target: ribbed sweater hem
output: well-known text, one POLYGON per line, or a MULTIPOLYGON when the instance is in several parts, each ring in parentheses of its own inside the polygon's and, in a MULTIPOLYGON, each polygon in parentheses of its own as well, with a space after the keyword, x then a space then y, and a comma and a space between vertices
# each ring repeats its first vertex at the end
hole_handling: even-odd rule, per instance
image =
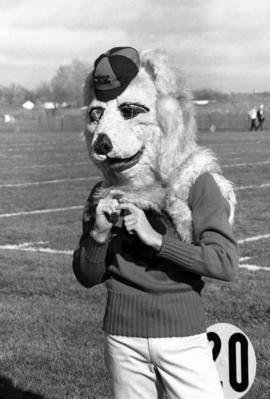
POLYGON ((166 337, 189 336, 201 333, 206 330, 205 318, 205 314, 200 296, 197 292, 190 290, 179 293, 156 295, 145 293, 140 293, 137 295, 119 291, 114 291, 108 287, 108 296, 106 309, 104 319, 103 328, 106 333, 123 336, 144 337, 148 337, 157 338, 166 337))

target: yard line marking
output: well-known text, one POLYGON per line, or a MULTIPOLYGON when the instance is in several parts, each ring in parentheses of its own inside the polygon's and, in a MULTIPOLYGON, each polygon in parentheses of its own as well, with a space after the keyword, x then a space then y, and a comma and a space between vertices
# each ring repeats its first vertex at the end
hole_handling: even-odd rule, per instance
POLYGON ((48 150, 54 150, 56 149, 61 150, 59 149, 67 150, 82 149, 83 141, 79 141, 71 145, 66 145, 60 142, 56 143, 50 143, 49 146, 46 142, 42 144, 34 145, 29 146, 29 145, 25 146, 21 145, 14 147, 12 147, 8 144, 7 143, 5 149, 3 145, 2 148, 1 154, 5 154, 7 152, 12 152, 24 150, 34 151, 36 150, 40 151, 41 150, 45 151, 48 150))
POLYGON ((250 189, 256 189, 268 187, 270 186, 270 183, 263 183, 265 184, 255 185, 241 186, 235 187, 235 191, 245 190, 250 189))
POLYGON ((11 158, 22 159, 26 156, 25 155, 27 156, 27 154, 18 154, 10 156, 6 155, 6 158, 10 159, 11 158))
MULTIPOLYGON (((25 242, 20 244, 14 245, 12 243, 12 246, 16 246, 21 248, 23 247, 27 247, 35 245, 35 246, 38 245, 44 245, 49 243, 49 241, 32 241, 28 242, 25 242)), ((10 244, 5 244, 8 245, 10 244)))
POLYGON ((6 152, 25 151, 25 150, 32 151, 43 151, 55 149, 59 149, 58 150, 62 148, 63 150, 72 149, 82 149, 82 147, 81 145, 63 146, 59 148, 57 148, 57 145, 53 146, 46 146, 46 142, 42 145, 38 146, 31 146, 19 148, 21 147, 19 146, 11 148, 10 147, 3 149, 5 148, 1 148, 4 150, 1 153, 5 154, 6 152))
MULTIPOLYGON (((29 169, 55 167, 69 166, 71 163, 56 163, 52 164, 38 164, 30 165, 18 166, 14 166, 10 169, 29 169)), ((264 162, 244 163, 232 164, 228 164, 222 165, 223 168, 227 168, 238 167, 246 166, 261 165, 270 164, 270 161, 262 161, 264 162)), ((75 162, 71 165, 86 165, 90 164, 90 162, 75 162)), ((10 167, 0 167, 0 170, 4 170, 10 167)))
POLYGON ((58 250, 49 248, 39 247, 34 247, 29 245, 21 244, 16 245, 8 244, 6 245, 0 245, 0 250, 19 250, 29 252, 40 252, 52 254, 56 254, 71 255, 73 254, 73 251, 67 250, 58 250))
MULTIPOLYGON (((37 141, 37 139, 36 135, 32 135, 33 139, 29 139, 21 141, 16 141, 17 148, 18 147, 30 146, 37 145, 53 145, 60 144, 63 142, 70 142, 73 144, 83 141, 80 135, 77 131, 77 135, 76 135, 72 137, 66 137, 54 135, 53 134, 53 138, 49 136, 45 138, 42 140, 37 141)), ((15 144, 13 139, 9 141, 5 141, 6 145, 11 145, 15 144)))
POLYGON ((56 208, 39 210, 29 211, 25 211, 14 213, 12 213, 0 214, 0 218, 16 217, 19 216, 43 214, 52 213, 63 212, 67 211, 72 210, 82 209, 84 207, 81 205, 77 206, 73 206, 60 208, 56 208))
MULTIPOLYGON (((68 179, 60 179, 43 181, 35 182, 18 183, 8 184, 4 184, 0 185, 0 188, 25 187, 32 186, 46 185, 49 184, 54 184, 63 183, 71 181, 78 181, 93 180, 98 179, 101 177, 99 176, 93 176, 91 177, 72 178, 68 179)), ((263 183, 265 184, 257 185, 252 185, 235 187, 235 191, 240 191, 250 189, 258 189, 268 187, 270 186, 270 183, 263 183)))
POLYGON ((251 257, 247 256, 248 257, 243 257, 239 258, 239 262, 241 262, 246 261, 251 259, 251 257))
POLYGON ((263 161, 261 162, 256 162, 244 163, 232 164, 228 164, 222 165, 223 168, 227 168, 238 167, 248 166, 261 165, 270 164, 270 161, 263 161))
MULTIPOLYGON (((25 158, 29 159, 29 155, 25 153, 26 154, 17 154, 13 155, 3 154, 1 155, 0 153, 0 157, 3 158, 7 158, 2 160, 4 161, 7 159, 20 158, 25 158)), ((62 157, 67 156, 67 153, 63 152, 64 153, 57 153, 49 154, 52 158, 58 158, 62 157)), ((74 152, 73 155, 77 157, 83 155, 81 156, 85 156, 88 153, 84 151, 80 152, 74 152)), ((39 158, 43 157, 44 158, 48 157, 48 154, 45 153, 46 154, 41 154, 37 157, 39 158)), ((34 154, 33 157, 35 156, 38 154, 34 154)))
POLYGON ((267 234, 262 235, 247 237, 248 238, 238 240, 237 242, 239 245, 243 244, 247 242, 251 242, 256 241, 263 239, 267 239, 270 238, 270 234, 269 233, 267 234))
POLYGON ((238 266, 241 268, 244 268, 249 270, 252 271, 256 271, 260 270, 269 271, 270 273, 270 267, 261 266, 248 264, 243 264, 238 266))
POLYGON ((62 179, 50 180, 35 182, 18 183, 8 184, 4 184, 0 185, 0 188, 4 188, 21 187, 37 186, 51 184, 55 184, 73 181, 80 181, 95 180, 99 178, 98 176, 90 176, 88 177, 72 178, 66 179, 62 179))
POLYGON ((67 163, 59 163, 41 164, 28 165, 20 166, 14 166, 10 168, 9 166, 4 167, 0 167, 0 170, 11 169, 30 169, 55 167, 70 166, 72 163, 72 166, 81 165, 91 165, 90 161, 88 162, 77 162, 71 163, 73 162, 67 163))
MULTIPOLYGON (((43 247, 37 246, 33 246, 34 242, 31 243, 13 244, 0 245, 0 250, 5 250, 22 251, 29 252, 44 253, 58 255, 63 255, 72 256, 74 251, 72 250, 61 250, 43 247)), ((251 271, 257 271, 261 270, 270 272, 270 267, 261 266, 248 264, 240 264, 239 266, 240 268, 244 268, 251 271)), ((43 242, 37 242, 36 244, 45 243, 43 242)))
MULTIPOLYGON (((239 155, 243 154, 247 155, 247 151, 241 151, 239 152, 231 152, 227 155, 229 156, 234 155, 239 155)), ((257 153, 265 153, 265 152, 269 153, 269 150, 262 149, 258 149, 256 150, 252 150, 252 154, 257 153)))

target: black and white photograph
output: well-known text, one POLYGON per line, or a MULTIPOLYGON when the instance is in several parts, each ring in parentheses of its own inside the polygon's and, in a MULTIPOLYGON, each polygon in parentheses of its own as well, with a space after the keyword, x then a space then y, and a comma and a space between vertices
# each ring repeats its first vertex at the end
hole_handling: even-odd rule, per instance
POLYGON ((269 295, 270 273, 270 3, 266 0, 138 0, 134 1, 118 0, 0 0, 0 388, 1 399, 270 399, 270 308, 269 295))

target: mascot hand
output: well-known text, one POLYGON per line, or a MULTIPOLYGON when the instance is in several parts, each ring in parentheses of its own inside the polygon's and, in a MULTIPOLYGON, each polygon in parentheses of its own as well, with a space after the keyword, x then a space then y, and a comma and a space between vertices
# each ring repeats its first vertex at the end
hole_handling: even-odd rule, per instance
POLYGON ((118 200, 114 199, 109 195, 105 198, 100 200, 96 208, 95 223, 94 227, 90 234, 91 234, 94 239, 99 242, 104 242, 107 238, 110 232, 113 225, 116 221, 120 213, 118 206, 119 205, 118 200))
POLYGON ((133 234, 135 232, 142 242, 147 245, 152 247, 158 251, 162 244, 162 236, 158 232, 153 229, 146 216, 143 210, 140 209, 133 204, 129 203, 120 203, 117 209, 121 211, 125 211, 124 224, 129 234, 133 234))

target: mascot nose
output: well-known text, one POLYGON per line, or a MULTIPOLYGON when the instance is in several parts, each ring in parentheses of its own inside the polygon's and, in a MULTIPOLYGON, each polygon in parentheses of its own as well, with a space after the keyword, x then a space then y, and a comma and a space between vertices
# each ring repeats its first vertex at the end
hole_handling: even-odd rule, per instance
POLYGON ((94 144, 94 150, 97 154, 104 155, 108 154, 112 149, 113 147, 112 143, 110 139, 106 134, 102 133, 100 133, 97 138, 94 144))

